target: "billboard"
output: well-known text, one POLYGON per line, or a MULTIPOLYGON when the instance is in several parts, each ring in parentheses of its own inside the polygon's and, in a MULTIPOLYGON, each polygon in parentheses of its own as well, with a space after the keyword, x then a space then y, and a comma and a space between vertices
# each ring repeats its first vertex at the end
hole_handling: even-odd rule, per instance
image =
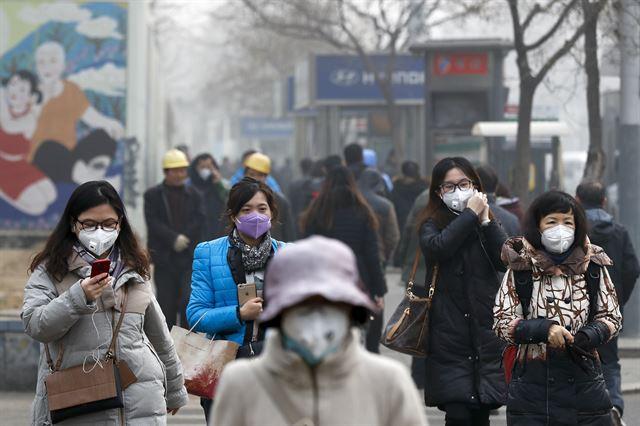
MULTIPOLYGON (((296 107, 308 106, 311 101, 314 105, 384 104, 384 98, 376 79, 376 72, 380 78, 385 76, 391 58, 389 55, 372 55, 368 57, 374 67, 368 68, 358 55, 316 55, 311 62, 312 66, 299 67, 296 71, 296 107)), ((425 67, 423 58, 411 55, 396 55, 391 77, 393 94, 397 103, 414 104, 420 104, 424 102, 425 85, 425 67)))
POLYGON ((294 134, 294 125, 293 120, 285 118, 257 117, 240 117, 240 137, 244 139, 269 140, 289 140, 293 138, 294 134))
POLYGON ((0 152, 0 229, 49 229, 55 225, 70 194, 77 185, 90 180, 107 179, 120 191, 122 182, 124 148, 123 144, 126 110, 126 72, 127 4, 115 2, 68 1, 64 2, 3 0, 0 4, 0 152))

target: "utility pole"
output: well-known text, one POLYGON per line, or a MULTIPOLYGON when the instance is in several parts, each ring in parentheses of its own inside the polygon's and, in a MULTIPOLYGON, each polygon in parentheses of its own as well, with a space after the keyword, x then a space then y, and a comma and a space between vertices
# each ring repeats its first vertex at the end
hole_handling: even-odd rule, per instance
MULTIPOLYGON (((636 0, 622 0, 621 4, 619 21, 621 42, 620 87, 620 120, 619 139, 618 143, 620 155, 618 175, 620 218, 629 231, 636 252, 640 253, 640 23, 640 3, 636 0)), ((629 337, 640 337, 640 291, 637 286, 625 310, 624 336, 629 337)))

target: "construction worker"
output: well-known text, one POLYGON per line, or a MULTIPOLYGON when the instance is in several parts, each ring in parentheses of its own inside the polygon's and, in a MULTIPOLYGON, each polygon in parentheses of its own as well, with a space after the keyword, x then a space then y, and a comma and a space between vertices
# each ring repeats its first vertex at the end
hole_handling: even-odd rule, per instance
POLYGON ((147 190, 144 195, 144 210, 148 233, 148 247, 154 267, 154 279, 157 290, 157 298, 161 308, 165 315, 169 329, 176 324, 186 325, 185 309, 190 296, 191 264, 196 243, 201 239, 205 222, 205 216, 202 198, 199 192, 191 186, 186 185, 189 163, 185 154, 177 149, 172 149, 164 155, 162 164, 165 178, 162 183, 147 190), (180 319, 176 319, 179 313, 180 319))
MULTIPOLYGON (((289 202, 281 193, 274 191, 279 213, 279 222, 273 225, 271 232, 272 237, 277 240, 287 242, 295 240, 296 227, 295 220, 292 214, 289 202)), ((264 154, 256 152, 247 157, 244 163, 245 169, 245 176, 253 178, 264 183, 266 183, 271 171, 271 161, 269 157, 264 154)))

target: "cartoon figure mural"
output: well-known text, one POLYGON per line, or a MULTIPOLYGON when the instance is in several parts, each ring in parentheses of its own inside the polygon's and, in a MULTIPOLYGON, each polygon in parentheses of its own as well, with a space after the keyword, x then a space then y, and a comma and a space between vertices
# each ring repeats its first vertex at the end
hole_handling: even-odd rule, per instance
POLYGON ((0 21, 7 26, 2 31, 9 37, 0 44, 0 197, 0 229, 47 229, 55 224, 70 192, 78 185, 89 180, 106 179, 118 189, 122 187, 126 104, 126 35, 127 7, 124 3, 75 1, 63 2, 3 0, 0 4, 0 21))

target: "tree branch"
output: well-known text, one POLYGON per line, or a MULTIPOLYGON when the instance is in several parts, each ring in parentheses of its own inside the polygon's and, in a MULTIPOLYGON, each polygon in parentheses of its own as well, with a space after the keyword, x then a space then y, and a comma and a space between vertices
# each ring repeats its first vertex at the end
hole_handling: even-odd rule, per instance
POLYGON ((565 21, 566 17, 572 10, 576 8, 578 0, 571 0, 571 2, 565 7, 552 27, 542 36, 535 42, 530 45, 525 46, 526 50, 535 50, 541 46, 551 38, 565 21))

